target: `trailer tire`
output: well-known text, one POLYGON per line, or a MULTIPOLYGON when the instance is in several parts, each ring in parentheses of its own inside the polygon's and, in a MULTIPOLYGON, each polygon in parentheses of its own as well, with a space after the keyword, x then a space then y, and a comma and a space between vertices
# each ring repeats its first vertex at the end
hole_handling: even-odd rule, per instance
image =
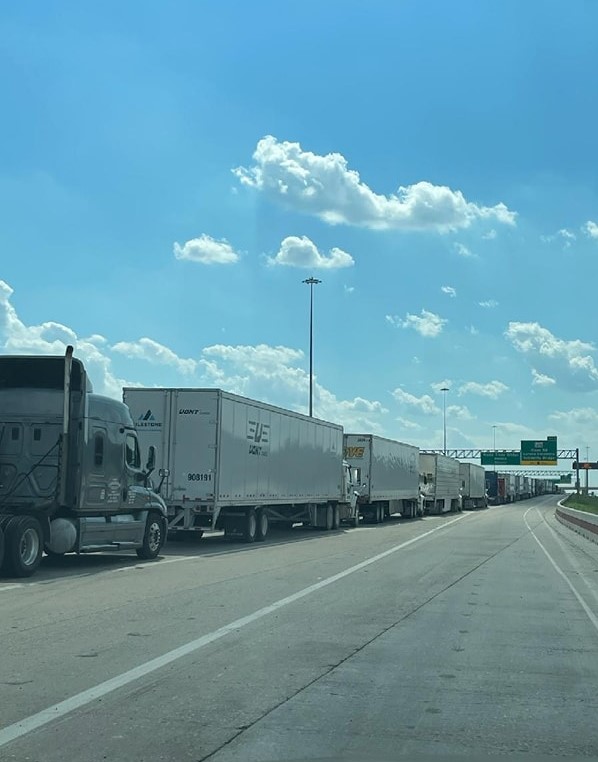
POLYGON ((2 567, 4 558, 5 546, 4 533, 2 527, 0 527, 0 570, 2 567))
POLYGON ((10 575, 22 578, 31 576, 37 569, 41 562, 43 547, 43 534, 41 526, 38 520, 31 516, 15 516, 7 524, 5 530, 5 551, 3 567, 10 575))
POLYGON ((351 523, 354 528, 358 528, 359 526, 359 518, 360 520, 358 508, 357 510, 356 508, 356 514, 353 518, 351 522, 351 523))
POLYGON ((255 509, 251 507, 247 512, 243 522, 243 541, 247 543, 252 543, 256 540, 257 530, 257 518, 255 509))
POLYGON ((340 521, 341 523, 340 514, 340 507, 336 504, 333 509, 334 513, 333 518, 333 529, 335 530, 339 530, 340 528, 340 521))
POLYGON ((326 531, 331 531, 334 527, 334 508, 330 503, 326 507, 326 518, 325 527, 326 531))
POLYGON ((155 511, 150 511, 147 517, 142 546, 136 550, 137 556, 142 559, 147 560, 155 559, 159 554, 164 543, 165 535, 165 523, 163 518, 155 511))
POLYGON ((261 509, 257 515, 256 538, 255 536, 256 541, 263 541, 265 540, 269 530, 269 519, 267 511, 265 509, 261 509))

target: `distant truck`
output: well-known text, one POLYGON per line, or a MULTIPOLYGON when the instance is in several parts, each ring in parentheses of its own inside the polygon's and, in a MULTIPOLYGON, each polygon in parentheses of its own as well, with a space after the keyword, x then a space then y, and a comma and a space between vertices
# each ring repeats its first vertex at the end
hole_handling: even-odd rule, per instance
POLYGON ((121 402, 94 394, 82 362, 73 357, 73 348, 69 346, 64 357, 46 356, 0 356, 0 562, 3 572, 20 577, 31 576, 39 566, 44 549, 48 555, 127 549, 135 549, 140 558, 151 559, 159 554, 166 536, 166 505, 153 488, 150 477, 154 467, 155 451, 149 448, 147 465, 143 469, 136 430, 128 408, 121 402))
POLYGON ((420 485, 421 497, 424 511, 433 514, 440 514, 459 510, 460 490, 459 461, 439 453, 428 453, 420 452, 419 459, 420 485))
POLYGON ((459 476, 461 484, 461 494, 462 508, 466 510, 486 508, 488 504, 486 495, 485 474, 485 470, 483 466, 477 464, 465 462, 459 462, 459 476))
POLYGON ((249 542, 264 540, 272 523, 289 527, 298 522, 327 530, 338 529, 342 521, 356 526, 359 517, 350 466, 343 459, 343 430, 341 426, 215 389, 153 388, 124 388, 123 399, 130 408, 145 447, 155 446, 158 464, 165 476, 162 493, 167 505, 169 535, 173 537, 198 536, 209 530, 222 530, 228 538, 249 542))
POLYGON ((373 523, 379 523, 392 514, 400 514, 407 519, 415 517, 420 514, 419 497, 419 451, 418 447, 369 434, 359 434, 345 433, 344 438, 344 458, 351 467, 358 496, 359 515, 373 523))

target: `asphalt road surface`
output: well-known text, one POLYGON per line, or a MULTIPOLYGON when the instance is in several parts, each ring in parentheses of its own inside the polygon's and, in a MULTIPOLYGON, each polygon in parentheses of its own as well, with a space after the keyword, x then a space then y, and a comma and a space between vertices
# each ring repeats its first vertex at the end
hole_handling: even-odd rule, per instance
POLYGON ((265 545, 232 545, 215 536, 193 544, 170 544, 162 559, 148 564, 121 554, 47 560, 32 581, 0 580, 0 759, 34 762, 151 762, 159 760, 246 762, 328 759, 381 760, 449 755, 540 755, 590 757, 598 754, 598 547, 555 522, 553 496, 478 512, 387 523, 332 533, 301 529, 272 533, 265 545))

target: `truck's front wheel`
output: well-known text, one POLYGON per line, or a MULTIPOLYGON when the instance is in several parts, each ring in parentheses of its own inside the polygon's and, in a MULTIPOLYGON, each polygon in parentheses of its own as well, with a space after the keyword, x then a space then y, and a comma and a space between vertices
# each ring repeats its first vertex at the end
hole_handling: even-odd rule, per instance
POLYGON ((139 558, 147 560, 155 559, 159 554, 164 542, 165 535, 163 518, 156 512, 151 511, 147 517, 146 524, 142 546, 136 551, 139 558))
POLYGON ((0 525, 0 569, 2 568, 4 557, 4 550, 5 546, 4 533, 2 528, 0 525))
POLYGON ((11 518, 5 530, 5 548, 4 567, 8 573, 17 577, 29 577, 38 569, 42 557, 43 537, 41 526, 38 520, 30 516, 21 516, 11 518))

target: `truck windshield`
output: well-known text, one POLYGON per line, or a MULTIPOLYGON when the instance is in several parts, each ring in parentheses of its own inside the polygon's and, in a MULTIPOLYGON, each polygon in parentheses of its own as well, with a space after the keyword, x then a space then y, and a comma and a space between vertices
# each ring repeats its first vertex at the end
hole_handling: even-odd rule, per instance
MULTIPOLYGON (((64 359, 55 357, 0 357, 0 389, 30 388, 62 390, 64 382, 64 359)), ((71 391, 81 391, 82 379, 82 367, 79 361, 73 360, 71 379, 71 391)))

